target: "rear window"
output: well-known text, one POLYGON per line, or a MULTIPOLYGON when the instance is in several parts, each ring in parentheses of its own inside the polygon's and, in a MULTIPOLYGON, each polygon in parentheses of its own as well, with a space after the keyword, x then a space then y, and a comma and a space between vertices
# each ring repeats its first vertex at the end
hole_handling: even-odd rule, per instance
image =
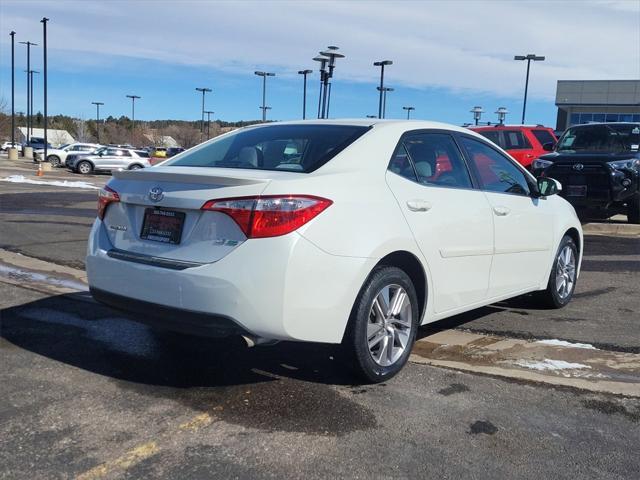
POLYGON ((531 130, 531 132, 541 145, 544 145, 548 143, 554 143, 556 142, 556 138, 554 138, 552 134, 547 130, 537 129, 539 130, 531 130))
POLYGON ((149 158, 149 152, 146 151, 136 150, 136 154, 140 157, 147 158, 149 158))
POLYGON ((482 130, 477 132, 495 144, 500 146, 502 147, 500 140, 499 132, 497 131, 482 130))
POLYGON ((370 127, 362 126, 332 125, 270 125, 240 130, 224 136, 191 150, 180 156, 163 164, 163 166, 185 166, 288 171, 310 173, 326 163, 367 131, 370 127))
POLYGON ((520 130, 503 130, 504 144, 503 148, 507 150, 514 149, 527 149, 532 148, 528 141, 520 130))
POLYGON ((638 151, 640 142, 640 124, 599 124, 597 125, 589 125, 569 128, 558 142, 557 151, 580 151, 603 152, 621 152, 638 151))

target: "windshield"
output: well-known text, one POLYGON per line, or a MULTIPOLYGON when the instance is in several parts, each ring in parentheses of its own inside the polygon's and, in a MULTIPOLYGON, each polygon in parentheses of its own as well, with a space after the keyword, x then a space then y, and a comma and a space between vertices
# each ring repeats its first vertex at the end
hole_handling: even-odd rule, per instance
POLYGON ((367 131, 370 127, 343 125, 279 125, 278 124, 239 130, 189 151, 178 157, 163 164, 163 166, 181 166, 277 170, 310 173, 326 163, 367 131))
POLYGON ((640 142, 640 124, 598 124, 572 127, 566 131, 558 143, 557 151, 609 152, 614 153, 621 152, 638 151, 640 142))

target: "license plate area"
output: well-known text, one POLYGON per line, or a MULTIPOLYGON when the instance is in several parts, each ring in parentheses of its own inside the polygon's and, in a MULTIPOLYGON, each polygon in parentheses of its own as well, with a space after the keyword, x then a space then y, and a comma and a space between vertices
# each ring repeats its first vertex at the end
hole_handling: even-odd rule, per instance
POLYGON ((578 197, 585 197, 587 194, 587 186, 585 185, 568 185, 567 188, 567 196, 578 197))
POLYGON ((185 217, 185 213, 172 210, 168 210, 159 208, 145 208, 142 230, 140 235, 141 239, 144 239, 163 243, 176 244, 180 243, 185 217))

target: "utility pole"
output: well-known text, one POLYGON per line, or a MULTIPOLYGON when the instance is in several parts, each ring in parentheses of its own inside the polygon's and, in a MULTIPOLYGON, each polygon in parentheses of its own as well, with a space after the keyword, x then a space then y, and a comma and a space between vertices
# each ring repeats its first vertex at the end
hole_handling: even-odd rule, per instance
POLYGON ((137 99, 141 99, 141 97, 136 95, 126 95, 126 97, 131 99, 132 101, 132 117, 131 138, 131 145, 133 146, 134 142, 135 120, 135 100, 137 99))
POLYGON ((43 85, 44 121, 44 155, 42 158, 46 160, 48 155, 48 120, 47 79, 48 72, 47 61, 47 22, 50 20, 44 16, 41 21, 43 25, 43 81, 44 79, 43 85))
POLYGON ((313 72, 311 71, 313 70, 306 69, 304 70, 298 71, 298 74, 303 75, 303 120, 306 119, 306 109, 307 89, 307 75, 313 72))
POLYGON ((12 148, 15 148, 15 36, 16 32, 11 30, 10 34, 11 38, 11 75, 12 81, 11 106, 12 111, 11 130, 12 148))
POLYGON ((99 133, 100 133, 99 129, 100 121, 100 106, 105 104, 102 102, 90 102, 95 105, 96 105, 96 137, 98 145, 100 142, 100 138, 99 133))

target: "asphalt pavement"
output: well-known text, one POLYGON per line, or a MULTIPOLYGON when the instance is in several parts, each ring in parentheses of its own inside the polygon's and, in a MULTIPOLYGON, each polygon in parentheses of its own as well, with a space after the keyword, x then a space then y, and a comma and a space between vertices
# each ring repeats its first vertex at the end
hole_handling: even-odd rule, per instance
MULTIPOLYGON (((94 302, 84 293, 56 294, 0 278, 0 384, 0 478, 186 478, 607 478, 637 478, 640 467, 640 400, 633 398, 410 363, 394 380, 375 386, 357 385, 344 364, 340 350, 331 346, 289 343, 263 348, 246 348, 241 341, 205 339, 150 329, 94 302)), ((546 338, 583 342, 611 351, 640 353, 638 270, 640 266, 640 239, 589 235, 585 245, 585 261, 575 300, 563 310, 538 310, 527 296, 474 311, 422 328, 422 337, 449 328, 526 339, 546 338)), ((61 265, 82 269, 87 234, 95 214, 96 191, 0 182, 0 248, 61 265)), ((87 180, 100 185, 104 176, 87 180)))

